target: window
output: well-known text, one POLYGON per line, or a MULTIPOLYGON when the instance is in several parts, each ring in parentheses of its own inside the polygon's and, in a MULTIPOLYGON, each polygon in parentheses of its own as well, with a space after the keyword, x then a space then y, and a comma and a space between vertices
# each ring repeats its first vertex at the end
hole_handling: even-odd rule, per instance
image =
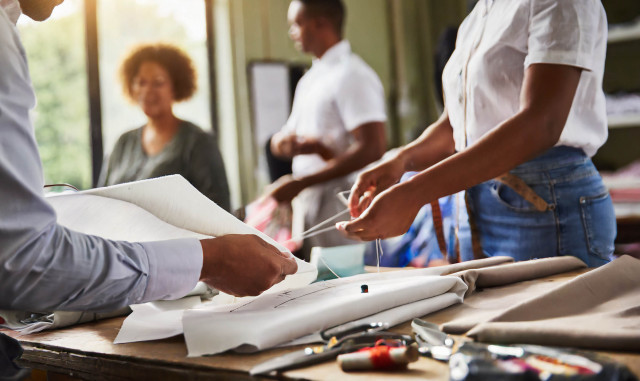
POLYGON ((27 55, 33 84, 38 101, 33 116, 36 136, 44 169, 45 183, 68 183, 80 188, 91 188, 91 148, 89 140, 89 123, 85 58, 85 42, 83 4, 81 0, 67 0, 64 4, 56 8, 52 16, 54 22, 41 23, 33 22, 24 15, 19 19, 18 26, 27 55))
MULTIPOLYGON (((28 58, 32 79, 38 102, 33 117, 36 135, 43 164, 46 183, 68 183, 80 189, 92 187, 92 174, 89 105, 87 83, 84 0, 67 0, 56 8, 52 16, 53 22, 37 23, 22 15, 18 25, 28 58)), ((122 58, 132 46, 146 42, 168 42, 179 46, 190 55, 198 72, 198 90, 190 101, 177 104, 174 110, 178 117, 189 120, 206 130, 211 130, 211 111, 205 4, 205 0, 98 0, 98 29, 103 149, 108 155, 119 136, 125 131, 141 126, 147 120, 139 108, 127 102, 122 92, 117 72, 122 58)))
POLYGON ((184 49, 194 62, 198 73, 198 89, 193 98, 188 101, 176 104, 174 111, 179 118, 189 120, 205 130, 211 130, 210 90, 206 38, 206 25, 205 4, 204 0, 100 0, 98 4, 98 30, 100 54, 100 80, 102 104, 102 127, 105 153, 110 153, 116 140, 123 132, 142 126, 146 121, 146 117, 138 107, 128 102, 124 97, 118 75, 119 66, 125 54, 136 44, 151 42, 166 42, 174 44, 184 49))

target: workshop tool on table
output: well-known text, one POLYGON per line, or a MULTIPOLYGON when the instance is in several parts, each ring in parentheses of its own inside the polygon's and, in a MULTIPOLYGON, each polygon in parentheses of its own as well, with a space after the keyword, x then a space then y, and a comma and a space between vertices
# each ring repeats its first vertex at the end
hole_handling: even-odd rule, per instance
POLYGON ((419 357, 419 352, 416 344, 407 345, 396 340, 380 340, 372 347, 363 348, 355 352, 342 354, 338 355, 337 360, 338 364, 343 371, 378 370, 392 370, 405 369, 409 363, 417 361, 419 357))
POLYGON ((324 330, 320 332, 321 338, 327 342, 332 338, 335 337, 339 339, 351 334, 367 332, 374 332, 383 331, 389 328, 388 323, 378 322, 371 322, 353 321, 324 330))
POLYGON ((409 336, 382 331, 390 326, 386 323, 342 325, 320 332, 325 341, 324 345, 312 346, 268 360, 250 369, 250 375, 264 375, 276 371, 284 371, 335 359, 339 354, 353 352, 365 347, 371 347, 381 340, 396 344, 409 345, 415 341, 409 336), (331 337, 327 332, 339 335, 331 337))
POLYGON ((415 340, 418 345, 420 354, 431 357, 436 360, 443 361, 448 361, 452 354, 455 341, 448 335, 440 330, 438 325, 416 318, 412 321, 411 325, 415 340))
POLYGON ((464 342, 450 360, 450 381, 477 381, 490 380, 515 381, 637 381, 636 377, 626 366, 598 353, 588 351, 530 345, 496 345, 468 342, 464 342))

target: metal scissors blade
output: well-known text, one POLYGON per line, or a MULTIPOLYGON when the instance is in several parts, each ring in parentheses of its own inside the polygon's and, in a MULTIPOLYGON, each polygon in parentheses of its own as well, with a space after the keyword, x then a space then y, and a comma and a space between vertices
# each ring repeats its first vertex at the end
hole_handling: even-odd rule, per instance
POLYGON ((421 354, 428 355, 437 360, 444 361, 448 361, 453 352, 454 340, 448 335, 440 330, 438 325, 415 318, 411 324, 416 341, 419 345, 419 350, 421 354))
POLYGON ((333 337, 339 339, 345 336, 353 334, 359 332, 376 332, 385 330, 389 328, 389 324, 381 322, 369 322, 355 321, 327 329, 321 332, 320 335, 324 340, 329 340, 333 337))

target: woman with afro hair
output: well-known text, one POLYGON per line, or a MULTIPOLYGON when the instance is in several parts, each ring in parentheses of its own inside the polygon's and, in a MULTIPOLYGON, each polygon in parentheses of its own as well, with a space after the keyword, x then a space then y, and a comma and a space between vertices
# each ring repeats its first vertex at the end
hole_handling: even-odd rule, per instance
POLYGON ((180 174, 202 193, 226 210, 230 210, 230 203, 227 179, 223 161, 218 147, 214 138, 194 124, 176 117, 173 112, 174 103, 189 99, 195 93, 197 76, 193 63, 186 53, 172 45, 159 43, 138 46, 130 52, 121 65, 120 76, 125 96, 141 108, 147 118, 147 123, 120 136, 109 158, 103 167, 99 182, 99 186, 105 186, 174 174, 180 174))

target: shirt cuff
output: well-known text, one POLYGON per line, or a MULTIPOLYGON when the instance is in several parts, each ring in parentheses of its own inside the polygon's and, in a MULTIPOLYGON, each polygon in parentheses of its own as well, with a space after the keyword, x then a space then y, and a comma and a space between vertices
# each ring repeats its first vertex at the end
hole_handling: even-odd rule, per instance
POLYGON ((139 303, 156 300, 176 299, 184 296, 194 288, 199 279, 203 264, 203 254, 202 247, 198 239, 189 238, 163 241, 141 243, 148 257, 149 271, 147 285, 142 299, 139 303))

